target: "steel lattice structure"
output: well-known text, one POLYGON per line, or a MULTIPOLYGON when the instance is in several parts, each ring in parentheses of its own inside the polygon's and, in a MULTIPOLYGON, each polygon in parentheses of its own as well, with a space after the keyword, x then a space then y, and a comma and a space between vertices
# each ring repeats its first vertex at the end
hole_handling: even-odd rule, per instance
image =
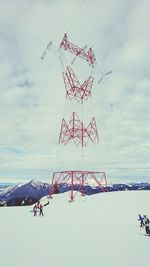
POLYGON ((59 188, 61 186, 65 187, 68 192, 69 192, 70 200, 71 201, 73 201, 78 191, 80 191, 82 196, 86 195, 85 194, 85 186, 90 185, 90 186, 99 187, 101 190, 101 192, 107 192, 108 188, 107 186, 107 182, 105 172, 84 171, 71 171, 73 170, 69 171, 54 172, 53 175, 50 191, 49 195, 52 199, 52 196, 55 192, 56 185, 59 188))
MULTIPOLYGON (((105 172, 85 171, 81 171, 71 170, 67 171, 54 172, 51 184, 49 196, 52 197, 52 195, 61 192, 61 185, 68 193, 69 191, 70 201, 73 201, 78 191, 80 191, 82 196, 84 196, 86 192, 86 186, 93 185, 100 188, 101 192, 108 192, 107 183, 105 172)), ((94 116, 86 128, 83 123, 79 118, 75 112, 73 112, 70 119, 68 124, 63 117, 62 121, 59 138, 59 144, 67 145, 72 140, 77 146, 81 145, 83 147, 87 146, 88 142, 90 141, 94 143, 99 142, 97 127, 94 116)), ((63 76, 66 90, 66 98, 72 99, 75 98, 79 102, 83 103, 83 101, 87 100, 91 95, 91 91, 94 79, 91 75, 87 80, 80 84, 72 69, 68 65, 67 70, 63 72, 63 76)), ((76 56, 78 56, 87 61, 93 67, 96 61, 95 55, 90 47, 88 51, 85 51, 87 47, 82 48, 70 42, 66 34, 65 34, 59 48, 66 50, 72 53, 76 56)))
POLYGON ((93 52, 92 48, 88 48, 90 49, 86 52, 85 50, 87 46, 83 47, 85 48, 80 48, 79 46, 75 45, 69 41, 67 34, 65 33, 62 41, 60 45, 60 48, 64 48, 63 49, 68 51, 72 53, 76 56, 80 57, 86 60, 89 64, 90 66, 91 64, 93 68, 94 66, 94 65, 96 62, 96 58, 93 52))
POLYGON ((73 112, 70 120, 68 123, 68 125, 64 118, 62 121, 59 139, 59 144, 61 143, 65 145, 68 144, 69 141, 73 140, 73 141, 76 145, 77 146, 81 145, 82 147, 87 146, 88 142, 90 141, 94 143, 99 142, 99 139, 97 130, 96 121, 94 117, 92 119, 86 128, 83 123, 84 122, 81 122, 79 118, 76 114, 77 113, 73 112))
POLYGON ((91 76, 90 75, 88 79, 83 82, 83 84, 80 84, 71 67, 68 66, 66 72, 63 72, 63 76, 66 90, 66 98, 69 98, 70 100, 75 99, 79 102, 83 103, 83 101, 89 99, 87 98, 91 97, 91 91, 94 79, 95 78, 91 76))

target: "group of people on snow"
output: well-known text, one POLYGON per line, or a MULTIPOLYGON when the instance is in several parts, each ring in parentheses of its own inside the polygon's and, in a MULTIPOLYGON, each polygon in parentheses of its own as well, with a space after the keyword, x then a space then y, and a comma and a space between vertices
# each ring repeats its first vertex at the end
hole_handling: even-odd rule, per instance
POLYGON ((41 216, 45 215, 43 213, 43 206, 40 202, 39 200, 34 206, 33 208, 34 216, 36 216, 38 211, 39 211, 39 214, 40 216, 43 215, 41 216))
POLYGON ((145 231, 146 235, 149 235, 150 237, 150 221, 148 217, 146 216, 148 215, 143 215, 142 217, 139 213, 138 218, 139 222, 140 220, 140 227, 145 227, 145 231))
POLYGON ((45 215, 43 213, 43 207, 47 206, 48 204, 49 206, 49 201, 47 201, 43 206, 40 202, 39 200, 34 206, 33 208, 34 216, 37 216, 38 211, 39 213, 39 215, 41 216, 45 215))

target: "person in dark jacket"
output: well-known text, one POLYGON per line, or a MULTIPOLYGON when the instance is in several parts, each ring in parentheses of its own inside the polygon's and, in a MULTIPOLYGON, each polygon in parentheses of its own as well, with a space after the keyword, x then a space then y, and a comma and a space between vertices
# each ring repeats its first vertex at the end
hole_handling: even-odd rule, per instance
POLYGON ((39 211, 40 209, 39 213, 40 217, 42 215, 43 216, 44 215, 43 212, 43 205, 41 203, 39 206, 39 211))
POLYGON ((38 215, 37 214, 37 207, 38 206, 34 205, 33 212, 34 212, 34 216, 38 215))
POLYGON ((140 227, 143 227, 144 225, 144 217, 142 217, 139 213, 138 218, 139 222, 140 220, 140 227))
POLYGON ((144 214, 144 219, 145 231, 147 235, 150 235, 150 231, 149 227, 150 223, 149 218, 145 215, 144 214))

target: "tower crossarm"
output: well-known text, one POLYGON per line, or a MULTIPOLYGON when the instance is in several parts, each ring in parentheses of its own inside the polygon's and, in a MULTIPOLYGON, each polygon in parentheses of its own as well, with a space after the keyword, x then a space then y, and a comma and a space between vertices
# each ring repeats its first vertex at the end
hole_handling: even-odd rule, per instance
POLYGON ((88 48, 90 49, 87 51, 85 51, 85 50, 87 46, 86 46, 82 48, 81 48, 78 46, 70 42, 66 33, 65 33, 62 41, 60 45, 60 49, 61 48, 70 52, 71 53, 72 53, 76 56, 80 57, 84 59, 88 62, 89 65, 93 65, 91 66, 94 67, 94 65, 96 62, 96 58, 93 52, 92 48, 88 48))

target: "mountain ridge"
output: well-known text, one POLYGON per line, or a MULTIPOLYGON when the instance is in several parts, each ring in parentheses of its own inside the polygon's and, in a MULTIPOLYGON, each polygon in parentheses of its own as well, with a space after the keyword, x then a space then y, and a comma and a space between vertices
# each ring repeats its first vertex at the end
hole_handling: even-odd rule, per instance
MULTIPOLYGON (((26 202, 26 204, 31 204, 37 201, 43 197, 48 195, 50 191, 50 184, 32 179, 32 180, 26 183, 9 186, 3 188, 3 190, 1 187, 0 194, 0 201, 3 207, 3 203, 11 203, 8 205, 15 205, 15 203, 21 203, 21 201, 29 199, 26 202)), ((141 182, 137 183, 138 182, 134 183, 124 183, 108 184, 107 189, 108 192, 117 191, 141 190, 150 190, 150 183, 141 182)), ((102 189, 98 186, 86 185, 84 191, 86 195, 90 195, 103 192, 102 191, 102 189)), ((69 187, 66 186, 66 184, 60 184, 59 187, 59 192, 62 193, 68 191, 69 191, 69 187)), ((74 190, 79 191, 81 191, 81 186, 80 189, 78 185, 74 186, 74 190)))

